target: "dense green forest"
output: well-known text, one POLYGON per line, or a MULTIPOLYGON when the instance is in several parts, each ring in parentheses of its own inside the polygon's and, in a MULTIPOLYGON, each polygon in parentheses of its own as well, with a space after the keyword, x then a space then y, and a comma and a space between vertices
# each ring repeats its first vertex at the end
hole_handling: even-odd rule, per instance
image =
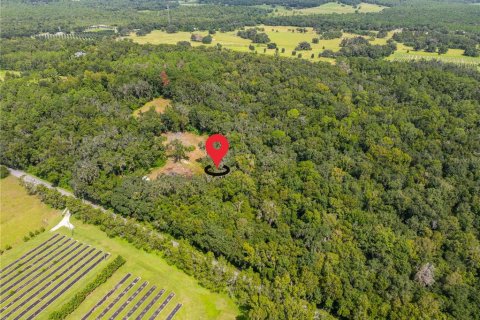
POLYGON ((479 319, 480 291, 480 75, 476 70, 433 62, 406 63, 378 61, 361 58, 339 58, 336 66, 293 59, 274 58, 215 49, 143 45, 111 40, 41 40, 25 39, 2 40, 1 66, 21 74, 7 74, 0 86, 2 123, 0 139, 0 162, 11 167, 25 169, 128 217, 138 219, 231 263, 261 279, 237 297, 251 319, 311 319, 315 307, 339 318, 440 319, 479 319), (166 157, 160 133, 180 130, 227 135, 231 149, 225 161, 233 171, 223 178, 166 176, 154 181, 144 181, 141 176, 166 157), (131 117, 131 110, 160 95, 173 100, 173 106, 162 115, 151 111, 138 118, 131 117), (84 51, 87 55, 75 58, 77 51, 84 51))
POLYGON ((458 42, 479 43, 480 31, 480 6, 456 2, 452 3, 433 1, 417 1, 395 2, 397 5, 378 13, 356 14, 322 15, 269 16, 273 9, 264 9, 252 6, 201 5, 197 6, 177 6, 175 2, 171 2, 170 21, 167 12, 156 2, 148 0, 137 2, 123 0, 107 1, 74 1, 60 0, 52 2, 34 2, 13 0, 1 1, 2 18, 0 21, 1 37, 6 38, 34 35, 43 32, 81 32, 88 26, 100 24, 116 25, 121 36, 140 29, 143 34, 155 29, 164 29, 168 27, 178 30, 188 31, 213 29, 227 31, 231 31, 244 26, 255 26, 259 24, 313 27, 322 32, 333 29, 351 32, 360 32, 366 30, 392 30, 398 28, 409 28, 422 31, 437 31, 437 35, 446 34, 442 43, 452 44, 452 48, 458 47, 458 42), (455 36, 448 34, 457 32, 455 36))

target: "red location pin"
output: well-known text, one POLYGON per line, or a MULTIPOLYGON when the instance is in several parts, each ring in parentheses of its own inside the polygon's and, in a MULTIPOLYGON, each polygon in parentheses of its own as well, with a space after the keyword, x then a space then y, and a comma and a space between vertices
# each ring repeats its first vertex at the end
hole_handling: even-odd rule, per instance
POLYGON ((215 134, 210 136, 207 140, 205 144, 207 154, 208 154, 213 161, 217 169, 218 169, 221 162, 224 157, 227 153, 229 148, 229 143, 226 137, 220 134, 215 134), (220 148, 216 149, 214 146, 216 142, 220 144, 220 148))

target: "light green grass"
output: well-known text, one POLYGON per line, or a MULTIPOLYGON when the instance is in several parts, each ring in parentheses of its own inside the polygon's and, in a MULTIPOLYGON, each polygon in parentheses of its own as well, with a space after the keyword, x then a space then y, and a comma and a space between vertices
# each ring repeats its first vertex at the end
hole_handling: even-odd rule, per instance
MULTIPOLYGON (((272 42, 276 43, 279 49, 279 56, 285 57, 296 58, 291 54, 299 42, 306 41, 311 44, 312 51, 298 51, 297 54, 302 52, 302 58, 312 61, 326 61, 334 64, 335 59, 321 58, 317 54, 327 49, 335 52, 340 50, 341 39, 359 36, 354 34, 346 33, 340 38, 329 40, 320 40, 318 44, 311 43, 312 39, 320 36, 311 28, 306 28, 307 33, 301 33, 297 31, 297 27, 287 26, 257 26, 264 28, 272 42), (285 48, 285 53, 281 53, 281 48, 285 48), (315 56, 312 60, 311 56, 312 52, 315 56)), ((450 49, 446 54, 430 53, 422 51, 413 51, 413 49, 398 42, 397 51, 386 59, 391 60, 404 60, 435 59, 449 63, 464 64, 480 66, 480 57, 463 57, 463 50, 455 49, 450 49)), ((158 30, 156 30, 145 36, 139 37, 133 34, 129 38, 138 43, 167 44, 175 44, 179 41, 190 41, 191 33, 185 32, 171 34, 158 30)), ((205 46, 214 46, 220 43, 224 48, 236 51, 247 52, 251 52, 248 45, 252 44, 250 40, 240 38, 236 35, 237 31, 223 33, 218 33, 213 36, 213 43, 205 46)), ((364 37, 369 39, 371 44, 378 45, 385 45, 395 32, 400 30, 389 31, 386 38, 375 38, 371 41, 370 37, 364 37)), ((267 49, 264 54, 265 44, 254 44, 256 53, 260 54, 275 55, 275 50, 267 49)), ((195 42, 191 42, 192 46, 200 46, 204 44, 195 42)), ((197 32, 202 35, 206 35, 207 31, 197 32)))
POLYGON ((91 32, 95 33, 96 32, 111 31, 115 31, 115 28, 108 27, 106 28, 88 28, 83 31, 86 32, 91 32))
POLYGON ((27 235, 30 231, 34 231, 44 227, 48 230, 61 220, 61 216, 59 211, 48 207, 35 197, 28 196, 24 188, 19 184, 19 180, 12 176, 8 176, 7 178, 0 180, 0 246, 3 250, 8 244, 15 248, 18 244, 23 242, 23 237, 27 235))
POLYGON ((468 57, 463 55, 464 50, 458 49, 449 49, 446 54, 439 55, 438 53, 434 53, 422 51, 414 51, 412 47, 408 47, 400 43, 397 45, 397 49, 394 54, 387 58, 389 60, 403 61, 408 60, 418 60, 422 59, 429 60, 438 60, 443 62, 459 64, 473 65, 480 66, 480 57, 468 57))
MULTIPOLYGON (((149 286, 140 293, 140 297, 153 285, 166 289, 163 299, 172 291, 176 294, 161 314, 164 318, 174 307, 178 303, 184 304, 174 319, 234 319, 239 313, 238 309, 232 300, 225 294, 216 294, 200 286, 197 281, 173 266, 168 265, 161 257, 153 253, 148 253, 137 249, 132 245, 121 239, 113 239, 109 238, 95 226, 83 224, 78 220, 72 219, 75 229, 74 238, 110 253, 114 256, 121 255, 128 261, 109 280, 94 291, 87 299, 68 319, 79 319, 127 273, 133 273, 130 281, 138 275, 143 279, 131 290, 130 295, 144 281, 149 281, 149 286)), ((95 312, 94 316, 98 315, 121 290, 120 290, 95 312)), ((133 314, 132 319, 143 309, 144 304, 133 314)), ((127 298, 125 296, 118 304, 114 310, 127 298)), ((62 233, 70 234, 68 230, 61 230, 62 233)), ((109 314, 114 313, 110 310, 109 314)), ((147 315, 154 311, 152 310, 147 315)))
POLYGON ((267 9, 274 9, 272 15, 277 16, 309 15, 312 14, 338 14, 355 13, 357 9, 359 13, 379 12, 386 8, 386 7, 374 4, 364 3, 360 3, 358 7, 354 8, 353 6, 339 3, 335 2, 331 2, 315 7, 299 9, 287 8, 282 6, 278 6, 274 7, 269 5, 261 5, 256 7, 267 9))
MULTIPOLYGON (((214 293, 200 286, 196 280, 175 267, 170 265, 163 259, 155 253, 147 253, 120 239, 109 238, 98 227, 84 224, 80 221, 72 218, 71 222, 75 225, 74 233, 62 227, 57 233, 66 235, 100 250, 111 253, 109 260, 118 255, 125 257, 127 261, 108 281, 93 292, 68 319, 78 319, 84 314, 129 271, 134 277, 138 276, 142 278, 140 282, 149 281, 149 286, 141 292, 139 298, 154 284, 158 287, 154 294, 161 288, 167 289, 160 302, 171 292, 177 294, 162 312, 159 317, 165 317, 174 307, 178 303, 184 304, 174 319, 235 319, 239 311, 233 300, 225 294, 214 293)), ((2 238, 20 239, 40 220, 31 218, 38 216, 53 216, 49 226, 55 225, 61 218, 58 211, 50 209, 42 203, 34 196, 29 196, 19 184, 17 179, 11 176, 1 180, 2 238), (12 223, 11 218, 19 219, 17 224, 20 228, 5 228, 12 223)), ((49 314, 68 301, 75 292, 84 288, 104 267, 106 263, 102 262, 84 278, 76 284, 64 295, 42 312, 38 319, 47 319, 49 314)), ((27 242, 20 241, 13 248, 2 255, 1 265, 5 266, 53 235, 47 231, 27 242)), ((143 309, 146 303, 135 312, 134 317, 143 309)), ((94 315, 101 313, 102 307, 94 315)), ((121 315, 127 314, 128 308, 121 315)), ((124 301, 122 299, 117 307, 124 301)), ((152 309, 147 315, 153 313, 152 309)))
MULTIPOLYGON (((307 33, 301 33, 295 30, 298 27, 280 26, 258 26, 265 29, 264 33, 267 33, 272 42, 276 43, 279 49, 279 56, 286 57, 292 57, 292 52, 298 44, 303 41, 310 42, 312 47, 312 51, 298 51, 297 54, 302 53, 303 58, 312 61, 325 61, 332 62, 334 59, 318 58, 318 54, 324 50, 323 47, 338 52, 341 39, 322 40, 317 44, 312 44, 312 39, 320 36, 311 28, 307 28, 307 33), (285 48, 285 53, 281 53, 281 48, 285 48), (310 57, 312 52, 315 56, 312 60, 310 57)), ((137 36, 133 33, 128 37, 134 41, 141 44, 149 43, 154 44, 175 44, 180 41, 189 41, 194 47, 199 46, 216 46, 219 42, 224 48, 236 51, 247 52, 251 52, 248 46, 253 43, 250 40, 241 38, 236 35, 237 31, 222 33, 218 32, 214 34, 212 43, 207 45, 197 42, 190 42, 191 33, 187 32, 181 32, 170 34, 160 30, 155 30, 145 36, 137 36)), ((264 54, 265 44, 253 44, 258 54, 264 54)), ((275 49, 267 49, 265 54, 274 56, 275 49)), ((345 33, 342 37, 352 37, 356 35, 345 33)), ((207 31, 198 31, 197 34, 206 35, 207 31)))

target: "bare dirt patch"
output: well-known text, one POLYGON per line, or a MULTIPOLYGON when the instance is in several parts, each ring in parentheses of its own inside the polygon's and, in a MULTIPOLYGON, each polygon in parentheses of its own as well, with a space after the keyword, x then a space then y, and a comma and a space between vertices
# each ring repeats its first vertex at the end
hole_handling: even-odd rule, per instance
POLYGON ((188 132, 172 132, 162 135, 166 138, 165 145, 176 139, 180 140, 185 147, 193 146, 195 148, 193 151, 186 153, 189 159, 176 162, 171 158, 169 158, 164 166, 152 170, 148 176, 151 179, 155 179, 161 175, 178 175, 191 176, 195 174, 199 174, 203 172, 203 169, 197 160, 206 156, 205 150, 200 149, 199 144, 201 143, 205 143, 207 136, 201 136, 188 132))
POLYGON ((140 108, 136 109, 133 113, 134 116, 137 117, 146 112, 150 110, 151 107, 154 107, 154 110, 158 113, 162 113, 165 111, 166 107, 170 105, 171 101, 172 100, 161 98, 157 98, 153 100, 148 102, 143 106, 140 108))

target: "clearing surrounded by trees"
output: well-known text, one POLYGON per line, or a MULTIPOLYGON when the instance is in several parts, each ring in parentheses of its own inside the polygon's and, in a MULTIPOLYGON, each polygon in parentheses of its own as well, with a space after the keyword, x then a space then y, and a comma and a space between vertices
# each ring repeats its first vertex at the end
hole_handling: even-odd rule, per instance
MULTIPOLYGON (((151 171, 148 176, 151 179, 157 179, 161 174, 170 175, 176 175, 191 176, 195 174, 199 174, 203 172, 203 167, 196 161, 206 156, 204 148, 200 148, 199 145, 203 145, 208 137, 204 135, 200 136, 190 132, 170 132, 162 135, 166 140, 164 144, 170 152, 170 155, 164 165, 151 171), (175 146, 171 143, 177 139, 187 150, 185 150, 185 157, 175 159, 174 152, 175 146)), ((182 148, 178 144, 177 148, 182 148)))

